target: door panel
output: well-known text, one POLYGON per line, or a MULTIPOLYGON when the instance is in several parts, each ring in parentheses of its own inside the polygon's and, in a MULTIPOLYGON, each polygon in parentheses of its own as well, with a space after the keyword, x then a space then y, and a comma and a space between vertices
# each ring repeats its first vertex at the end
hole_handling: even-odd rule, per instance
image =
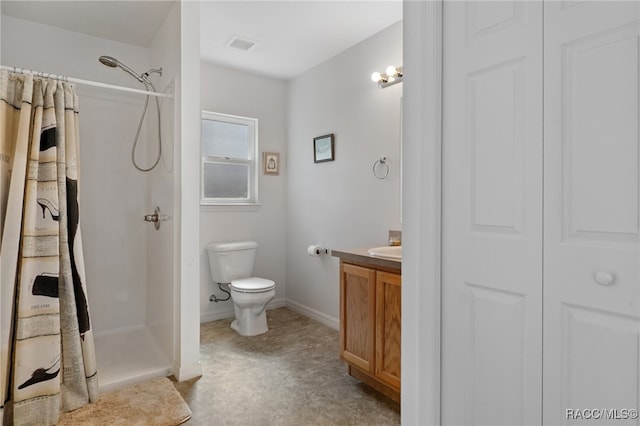
POLYGON ((471 298, 471 329, 473 364, 482 368, 474 368, 472 377, 475 397, 473 417, 478 424, 511 423, 522 422, 524 409, 524 382, 526 359, 525 337, 527 333, 525 317, 525 308, 526 300, 524 295, 496 289, 468 284, 471 298), (500 409, 500 414, 488 410, 495 410, 497 401, 510 401, 500 409), (495 356, 498 350, 501 356, 495 356))
POLYGON ((523 121, 525 110, 525 103, 523 86, 524 78, 524 60, 519 58, 468 74, 467 78, 468 136, 469 162, 468 166, 469 176, 471 219, 472 230, 480 232, 520 234, 523 223, 523 171, 524 161, 523 154, 524 130, 523 121), (506 161, 495 162, 498 158, 506 161))
MULTIPOLYGON (((638 280, 638 102, 640 5, 636 2, 583 2, 578 4, 545 2, 544 65, 545 168, 544 201, 544 390, 543 417, 546 424, 577 424, 582 420, 567 418, 567 410, 602 408, 617 409, 638 409, 640 377, 638 345, 640 326, 638 280)), ((616 424, 614 420, 608 419, 599 423, 616 424)))
POLYGON ((638 49, 637 22, 595 34, 589 34, 561 45, 561 59, 562 97, 560 101, 562 134, 560 140, 564 159, 562 167, 565 172, 563 182, 563 232, 566 240, 595 240, 603 242, 638 242, 638 172, 637 168, 638 150, 637 108, 638 90, 638 49))
POLYGON ((639 218, 639 128, 640 2, 550 2, 540 3, 445 2, 443 10, 443 101, 442 367, 441 412, 443 424, 577 424, 579 420, 567 418, 567 409, 638 409, 640 397, 640 301, 638 264, 639 218), (542 293, 544 297, 544 350, 542 343, 542 293), (544 390, 541 381, 544 356, 544 390), (544 50, 544 88, 542 79, 544 50))
POLYGON ((517 25, 523 24, 525 15, 524 12, 525 6, 523 2, 517 1, 501 1, 499 2, 469 2, 465 7, 467 16, 465 21, 466 25, 467 42, 472 42, 493 34, 503 32, 517 25))
POLYGON ((537 424, 541 423, 542 332, 542 8, 539 2, 445 2, 443 8, 443 119, 442 372, 441 415, 443 424, 537 424))
POLYGON ((376 338, 375 371, 376 377, 395 389, 400 391, 401 359, 401 275, 377 271, 376 276, 376 338))
POLYGON ((625 366, 635 365, 638 361, 638 330, 640 325, 637 318, 565 304, 562 308, 562 357, 561 362, 563 373, 563 408, 637 408, 637 394, 638 376, 623 368, 616 368, 620 365, 625 366), (600 391, 601 387, 607 390, 607 392, 600 391), (617 392, 608 392, 614 388, 617 392))
POLYGON ((341 325, 340 348, 341 356, 364 371, 373 373, 375 322, 375 270, 349 264, 341 263, 341 325))

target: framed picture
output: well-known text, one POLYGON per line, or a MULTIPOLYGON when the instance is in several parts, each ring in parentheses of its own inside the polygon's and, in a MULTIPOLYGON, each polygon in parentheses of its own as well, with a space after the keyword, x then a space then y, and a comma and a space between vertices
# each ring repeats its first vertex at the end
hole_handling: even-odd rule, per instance
POLYGON ((266 175, 279 175, 279 158, 280 154, 272 152, 263 152, 263 173, 266 175))
POLYGON ((328 135, 319 136, 314 138, 314 162, 318 163, 330 161, 335 161, 334 152, 334 134, 326 134, 328 135))

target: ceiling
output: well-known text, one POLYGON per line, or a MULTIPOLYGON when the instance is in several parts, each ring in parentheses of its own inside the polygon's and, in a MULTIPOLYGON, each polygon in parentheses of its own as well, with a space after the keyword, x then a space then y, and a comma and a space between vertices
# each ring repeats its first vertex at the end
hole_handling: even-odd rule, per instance
POLYGON ((42 1, 24 0, 1 0, 2 14, 57 27, 106 39, 147 47, 151 44, 154 36, 173 5, 173 1, 115 1, 93 0, 78 1, 46 0, 42 1))
MULTIPOLYGON (((200 6, 201 28, 201 57, 203 61, 282 79, 292 78, 317 65, 402 19, 402 0, 386 0, 370 1, 350 0, 334 1, 330 0, 236 1, 202 1, 200 6), (235 35, 257 43, 247 51, 236 49, 227 45, 235 35)), ((101 0, 63 1, 1 0, 2 14, 112 40, 145 47, 149 46, 154 36, 173 5, 173 1, 150 0, 142 1, 107 1, 101 0)))

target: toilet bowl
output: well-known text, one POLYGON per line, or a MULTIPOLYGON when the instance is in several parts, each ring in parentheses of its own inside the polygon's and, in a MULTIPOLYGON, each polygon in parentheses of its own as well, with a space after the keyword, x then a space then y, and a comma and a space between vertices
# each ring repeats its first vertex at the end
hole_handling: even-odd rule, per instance
POLYGON ((250 241, 243 242, 219 243, 211 243, 207 247, 212 278, 215 283, 229 284, 229 290, 234 306, 235 319, 231 322, 231 328, 243 336, 253 336, 266 333, 268 329, 266 314, 266 304, 275 297, 275 283, 271 280, 252 276, 257 243, 250 241))
POLYGON ((229 287, 234 306, 235 317, 230 326, 241 335, 246 336, 253 336, 265 333, 268 331, 266 315, 266 306, 275 296, 275 282, 262 278, 252 277, 232 281, 229 287))

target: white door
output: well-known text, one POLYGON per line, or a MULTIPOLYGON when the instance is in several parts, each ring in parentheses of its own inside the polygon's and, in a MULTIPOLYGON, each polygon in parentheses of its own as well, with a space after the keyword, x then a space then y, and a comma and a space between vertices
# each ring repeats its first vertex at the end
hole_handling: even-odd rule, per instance
POLYGON ((542 28, 542 6, 540 2, 445 2, 443 8, 443 138, 442 275, 442 363, 441 414, 442 424, 481 425, 541 424, 542 406, 542 28))
POLYGON ((638 207, 639 27, 640 3, 636 1, 614 2, 587 2, 547 2, 544 7, 544 154, 545 160, 544 211, 544 423, 550 425, 582 423, 581 417, 595 417, 586 422, 593 424, 638 424, 637 420, 612 420, 626 416, 624 409, 638 409, 640 378, 639 336, 638 207), (605 416, 593 409, 612 409, 605 416))

